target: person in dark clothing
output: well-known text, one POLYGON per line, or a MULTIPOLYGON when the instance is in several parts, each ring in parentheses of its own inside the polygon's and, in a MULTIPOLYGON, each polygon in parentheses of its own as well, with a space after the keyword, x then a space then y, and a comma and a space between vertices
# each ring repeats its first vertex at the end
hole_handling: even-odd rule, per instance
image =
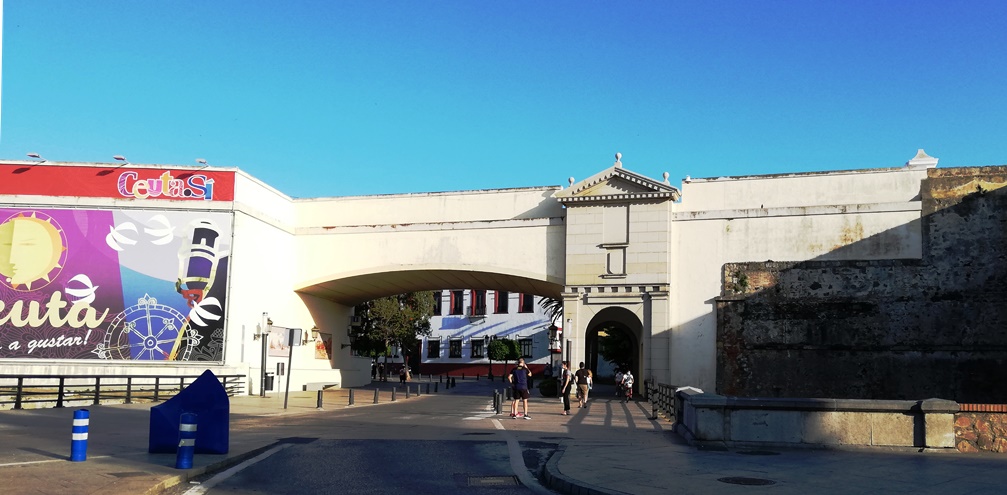
POLYGON ((563 402, 564 410, 562 414, 565 415, 569 415, 570 407, 570 397, 571 389, 574 383, 573 377, 569 367, 569 361, 563 361, 560 376, 560 391, 563 402))
POLYGON ((586 367, 584 362, 579 362, 579 368, 575 374, 576 382, 578 390, 577 395, 580 408, 585 408, 588 400, 588 394, 591 387, 592 378, 593 378, 591 370, 586 367))
POLYGON ((519 413, 518 402, 521 401, 523 405, 523 415, 524 419, 531 419, 528 413, 528 399, 530 395, 529 386, 531 374, 530 370, 526 365, 524 359, 520 358, 517 365, 508 376, 508 380, 512 384, 513 390, 513 397, 511 419, 517 419, 519 413))

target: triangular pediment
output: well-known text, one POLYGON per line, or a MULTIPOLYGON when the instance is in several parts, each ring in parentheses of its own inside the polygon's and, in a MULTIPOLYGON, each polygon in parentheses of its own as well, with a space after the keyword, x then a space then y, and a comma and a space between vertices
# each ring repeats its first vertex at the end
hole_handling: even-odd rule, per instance
POLYGON ((678 189, 666 183, 659 182, 621 167, 613 166, 589 178, 576 183, 567 188, 557 192, 552 196, 562 203, 597 202, 638 200, 669 199, 673 201, 681 197, 678 189))

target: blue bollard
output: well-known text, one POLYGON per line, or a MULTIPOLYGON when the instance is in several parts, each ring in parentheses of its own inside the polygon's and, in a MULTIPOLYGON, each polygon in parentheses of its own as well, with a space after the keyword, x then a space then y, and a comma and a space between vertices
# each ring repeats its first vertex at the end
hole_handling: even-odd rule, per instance
POLYGON ((182 413, 179 428, 179 442, 176 459, 176 469, 188 469, 193 467, 193 462, 197 430, 197 415, 193 413, 182 413))
POLYGON ((89 409, 79 409, 74 411, 72 431, 71 452, 70 460, 74 462, 82 462, 86 460, 86 456, 89 422, 89 409))

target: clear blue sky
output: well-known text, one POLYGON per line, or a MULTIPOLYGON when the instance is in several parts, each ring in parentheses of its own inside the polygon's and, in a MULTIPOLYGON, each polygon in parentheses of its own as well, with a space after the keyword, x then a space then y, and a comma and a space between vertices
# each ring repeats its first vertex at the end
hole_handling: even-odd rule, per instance
POLYGON ((545 1, 526 2, 454 1, 10 1, 4 2, 1 158, 22 159, 30 151, 54 161, 112 161, 112 155, 124 155, 130 162, 192 165, 201 157, 213 165, 238 167, 293 197, 309 197, 561 185, 571 176, 581 180, 613 164, 613 153, 622 151, 624 167, 657 179, 667 170, 674 186, 683 178, 901 166, 922 147, 946 166, 1007 164, 1007 1, 545 1))

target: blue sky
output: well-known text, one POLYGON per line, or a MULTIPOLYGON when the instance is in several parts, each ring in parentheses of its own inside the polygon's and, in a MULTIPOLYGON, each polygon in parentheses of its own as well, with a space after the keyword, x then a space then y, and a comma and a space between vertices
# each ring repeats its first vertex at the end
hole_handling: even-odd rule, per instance
POLYGON ((944 167, 1007 164, 1007 1, 770 1, 752 2, 560 1, 538 2, 434 1, 8 1, 4 3, 0 158, 21 159, 33 151, 50 160, 112 162, 112 155, 124 155, 130 162, 192 165, 201 157, 213 165, 239 167, 292 197, 309 197, 565 185, 569 176, 580 180, 612 165, 614 152, 622 152, 624 167, 657 179, 669 171, 673 186, 682 178, 900 166, 922 147, 944 167))

